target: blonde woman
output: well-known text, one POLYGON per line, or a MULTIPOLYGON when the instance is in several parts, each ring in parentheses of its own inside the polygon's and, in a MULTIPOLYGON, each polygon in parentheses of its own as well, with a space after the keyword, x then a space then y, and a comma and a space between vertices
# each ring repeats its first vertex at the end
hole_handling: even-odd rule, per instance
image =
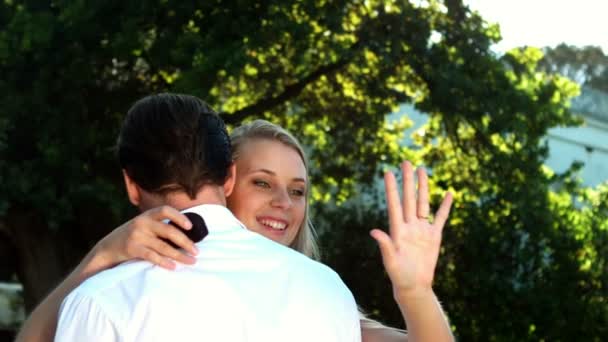
MULTIPOLYGON (((427 174, 421 169, 416 170, 419 182, 417 195, 414 180, 414 172, 410 163, 406 162, 402 165, 403 179, 403 204, 400 200, 394 175, 390 172, 385 175, 390 230, 389 234, 377 229, 371 231, 371 235, 379 244, 385 268, 393 286, 393 296, 402 313, 408 332, 388 327, 361 315, 362 340, 366 342, 383 341, 454 341, 446 318, 431 287, 440 246, 442 230, 448 215, 452 199, 450 193, 446 196, 432 223, 428 221, 429 211, 427 174)), ((308 201, 309 188, 307 159, 298 141, 283 128, 263 120, 257 120, 235 129, 232 134, 233 159, 236 164, 236 182, 233 193, 227 199, 228 208, 251 230, 315 259, 319 256, 313 228, 309 218, 308 201)), ((57 322, 57 312, 64 297, 87 278, 101 271, 131 259, 144 259, 167 269, 173 269, 176 262, 191 264, 196 261, 191 255, 197 253, 193 243, 178 229, 164 223, 163 218, 183 223, 186 217, 167 207, 146 212, 116 229, 98 243, 87 255, 79 265, 32 313, 20 331, 17 341, 52 341, 57 322), (162 238, 170 240, 183 249, 178 250, 163 242, 162 238)), ((188 224, 183 224, 183 229, 189 229, 188 224)))

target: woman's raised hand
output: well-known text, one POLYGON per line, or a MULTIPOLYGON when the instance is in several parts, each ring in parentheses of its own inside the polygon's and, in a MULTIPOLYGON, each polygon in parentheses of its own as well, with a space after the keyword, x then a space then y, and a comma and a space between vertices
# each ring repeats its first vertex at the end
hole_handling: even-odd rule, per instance
POLYGON ((418 189, 416 190, 412 165, 406 161, 401 165, 403 177, 403 201, 400 200, 396 179, 392 172, 387 172, 384 177, 389 221, 389 234, 377 228, 371 231, 372 237, 378 242, 381 252, 384 266, 391 280, 395 296, 414 295, 431 290, 436 265, 440 249, 443 227, 448 217, 452 201, 452 195, 447 193, 434 217, 433 223, 429 221, 430 210, 428 188, 428 178, 426 172, 420 168, 416 171, 418 178, 418 189))

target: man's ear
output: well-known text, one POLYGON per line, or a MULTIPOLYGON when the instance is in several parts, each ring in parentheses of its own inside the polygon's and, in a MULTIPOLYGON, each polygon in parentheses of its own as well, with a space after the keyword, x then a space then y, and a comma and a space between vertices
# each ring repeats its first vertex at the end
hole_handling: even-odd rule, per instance
POLYGON ((122 171, 126 189, 130 202, 135 206, 139 207, 139 206, 141 202, 141 196, 140 189, 136 183, 130 178, 127 172, 123 169, 122 171))
POLYGON ((233 162, 229 168, 228 171, 228 175, 225 182, 223 187, 224 189, 224 195, 227 197, 231 194, 234 188, 236 180, 236 166, 234 162, 233 162))

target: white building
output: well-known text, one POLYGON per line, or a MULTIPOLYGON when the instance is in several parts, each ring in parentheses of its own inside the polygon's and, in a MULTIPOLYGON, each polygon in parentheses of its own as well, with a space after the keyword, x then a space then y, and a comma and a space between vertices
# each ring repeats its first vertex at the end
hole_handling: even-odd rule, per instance
POLYGON ((562 172, 575 160, 583 162, 585 167, 579 173, 584 185, 595 186, 608 180, 608 94, 590 88, 584 87, 580 96, 572 101, 572 111, 581 115, 585 121, 584 126, 568 128, 555 128, 549 131, 547 139, 549 144, 550 152, 547 165, 557 172, 562 172))
MULTIPOLYGON (((558 173, 563 173, 575 160, 585 163, 579 175, 586 186, 595 186, 608 180, 608 94, 589 88, 584 87, 581 95, 573 100, 571 110, 582 117, 585 122, 581 127, 559 127, 549 130, 547 137, 549 148, 549 156, 545 164, 558 173)), ((389 116, 389 120, 398 118, 406 114, 413 122, 413 126, 405 132, 406 137, 402 143, 412 145, 411 135, 427 121, 428 117, 415 110, 412 105, 402 105, 398 112, 389 116)))

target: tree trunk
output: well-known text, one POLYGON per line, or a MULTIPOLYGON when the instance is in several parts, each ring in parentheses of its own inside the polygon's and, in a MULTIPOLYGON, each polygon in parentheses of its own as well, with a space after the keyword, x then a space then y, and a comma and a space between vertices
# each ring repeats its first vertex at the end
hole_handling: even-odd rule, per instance
POLYGON ((64 257, 67 251, 61 249, 74 244, 68 236, 63 236, 58 232, 50 230, 46 222, 35 214, 20 210, 11 210, 7 216, 6 227, 15 251, 14 261, 18 278, 23 285, 24 303, 27 312, 31 311, 59 282, 68 270, 64 257))
MULTIPOLYGON (((12 208, 7 213, 5 222, 0 222, 0 239, 4 238, 4 243, 0 243, 0 247, 7 245, 12 259, 8 264, 12 270, 11 275, 16 272, 18 279, 22 284, 26 312, 30 312, 80 261, 93 244, 107 234, 116 223, 116 219, 108 208, 101 207, 98 203, 80 203, 76 211, 78 215, 73 222, 66 223, 60 229, 52 230, 43 216, 32 210, 12 208)), ((7 254, 7 250, 0 253, 7 254)))
POLYGON ((7 231, 5 226, 0 221, 0 282, 10 282, 12 279, 16 271, 15 259, 16 255, 16 251, 13 244, 9 238, 9 235, 7 231))

